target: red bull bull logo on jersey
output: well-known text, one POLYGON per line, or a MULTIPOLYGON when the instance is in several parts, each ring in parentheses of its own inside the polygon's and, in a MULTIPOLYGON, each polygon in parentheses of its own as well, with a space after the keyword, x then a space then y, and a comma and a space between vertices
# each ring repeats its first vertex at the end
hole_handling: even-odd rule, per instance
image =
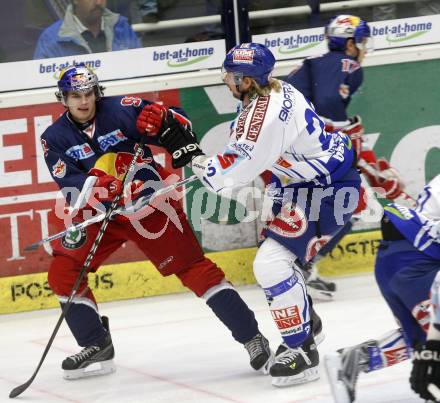
POLYGON ((63 178, 66 174, 66 163, 60 159, 59 158, 55 165, 52 166, 52 173, 53 177, 59 178, 63 178))

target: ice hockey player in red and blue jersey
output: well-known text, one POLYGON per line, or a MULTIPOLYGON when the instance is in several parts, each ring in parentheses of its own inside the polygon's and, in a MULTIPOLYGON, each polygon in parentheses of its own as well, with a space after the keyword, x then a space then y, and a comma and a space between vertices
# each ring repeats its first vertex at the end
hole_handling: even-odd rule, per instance
MULTIPOLYGON (((66 112, 41 135, 41 142, 49 171, 68 201, 71 210, 78 213, 74 220, 81 220, 85 209, 102 208, 123 191, 125 202, 159 189, 170 175, 154 160, 149 146, 143 146, 143 152, 137 161, 136 172, 123 190, 122 182, 133 157, 135 148, 144 135, 151 144, 156 139, 148 135, 157 131, 157 116, 169 113, 166 107, 135 97, 104 97, 96 75, 86 65, 76 65, 63 71, 59 80, 57 98, 66 106, 66 112), (144 114, 145 105, 153 105, 157 115, 144 114)), ((133 241, 163 276, 176 275, 182 283, 199 297, 203 298, 216 315, 230 330, 235 340, 244 345, 250 356, 251 366, 256 370, 268 371, 271 355, 268 341, 260 332, 254 315, 216 264, 205 257, 178 201, 168 198, 158 202, 134 224, 130 217, 118 215, 110 221, 90 266, 90 271, 95 272, 105 259, 128 240, 133 241)), ((84 279, 65 318, 77 342, 83 349, 78 353, 66 358, 62 364, 67 380, 112 372, 116 369, 113 363, 114 351, 107 318, 99 314, 95 296, 84 279), (93 370, 87 370, 91 363, 100 364, 93 370)), ((70 232, 53 244, 53 259, 48 274, 49 285, 62 305, 66 302, 100 227, 95 223, 80 231, 70 232)), ((190 126, 182 112, 174 109, 172 113, 178 125, 190 126)))

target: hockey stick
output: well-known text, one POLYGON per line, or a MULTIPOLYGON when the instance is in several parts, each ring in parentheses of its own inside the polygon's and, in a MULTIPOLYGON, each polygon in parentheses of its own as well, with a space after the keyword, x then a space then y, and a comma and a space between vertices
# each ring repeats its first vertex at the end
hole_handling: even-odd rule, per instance
MULTIPOLYGON (((379 171, 376 170, 363 160, 359 160, 358 163, 358 167, 364 170, 373 176, 377 176, 382 179, 385 180, 389 179, 379 171)), ((416 204, 416 200, 414 198, 403 191, 401 193, 404 198, 416 204)))
POLYGON ((142 137, 140 142, 137 144, 135 153, 130 163, 127 174, 124 178, 121 192, 116 196, 106 213, 98 233, 81 269, 77 279, 73 287, 69 297, 63 307, 62 312, 47 344, 37 367, 30 379, 23 384, 16 387, 10 392, 9 397, 14 398, 18 396, 26 390, 31 384, 39 371, 58 331, 69 309, 73 302, 73 300, 94 256, 110 220, 112 213, 117 207, 119 201, 123 195, 124 184, 127 182, 127 178, 133 173, 137 160, 141 154, 146 138, 142 137))
POLYGON ((431 383, 429 383, 427 388, 428 390, 437 402, 440 401, 440 390, 435 384, 431 383))
MULTIPOLYGON (((139 211, 150 203, 152 199, 174 190, 179 187, 187 184, 193 182, 198 179, 194 174, 192 176, 160 189, 150 195, 139 198, 128 210, 121 207, 116 208, 111 214, 111 218, 118 214, 128 213, 133 214, 139 211)), ((45 243, 58 239, 70 232, 78 231, 88 226, 102 221, 105 217, 105 212, 75 225, 70 226, 66 229, 25 247, 23 251, 29 251, 36 250, 37 248, 45 243)))

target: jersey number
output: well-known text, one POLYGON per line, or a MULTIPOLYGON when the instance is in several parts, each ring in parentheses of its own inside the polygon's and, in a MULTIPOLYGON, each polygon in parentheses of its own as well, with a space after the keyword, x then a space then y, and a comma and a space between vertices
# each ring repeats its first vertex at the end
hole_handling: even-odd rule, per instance
POLYGON ((324 123, 312 109, 305 109, 305 119, 307 123, 306 129, 310 135, 317 135, 321 144, 322 150, 324 151, 328 149, 330 144, 329 138, 327 137, 332 136, 326 132, 325 133, 324 127, 324 123))

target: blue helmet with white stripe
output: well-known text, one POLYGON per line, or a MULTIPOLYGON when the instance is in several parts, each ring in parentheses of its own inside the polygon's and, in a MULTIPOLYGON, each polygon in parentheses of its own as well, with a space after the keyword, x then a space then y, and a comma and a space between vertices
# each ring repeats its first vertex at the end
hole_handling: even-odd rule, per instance
POLYGON ((370 28, 366 21, 363 20, 359 17, 351 15, 337 15, 331 19, 325 28, 325 33, 328 43, 329 50, 346 50, 346 43, 348 39, 353 39, 357 47, 372 51, 373 47, 370 28))
POLYGON ((243 43, 231 49, 227 54, 223 64, 223 73, 232 73, 234 77, 234 81, 236 85, 239 85, 243 77, 252 77, 261 87, 269 84, 270 77, 275 64, 275 58, 271 51, 264 45, 257 43, 243 43))

